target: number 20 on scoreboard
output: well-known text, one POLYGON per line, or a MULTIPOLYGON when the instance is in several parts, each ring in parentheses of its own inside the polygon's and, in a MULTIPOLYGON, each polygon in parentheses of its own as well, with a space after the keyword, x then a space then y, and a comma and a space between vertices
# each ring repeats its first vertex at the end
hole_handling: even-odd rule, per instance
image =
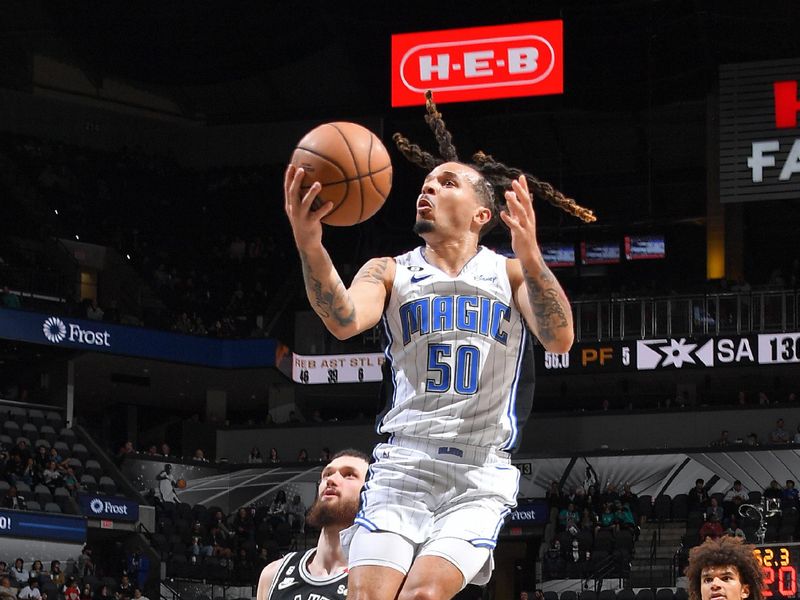
POLYGON ((755 557, 761 565, 763 570, 763 581, 764 587, 763 594, 765 598, 797 598, 797 572, 798 558, 800 554, 800 546, 785 544, 773 544, 757 547, 754 551, 755 557))

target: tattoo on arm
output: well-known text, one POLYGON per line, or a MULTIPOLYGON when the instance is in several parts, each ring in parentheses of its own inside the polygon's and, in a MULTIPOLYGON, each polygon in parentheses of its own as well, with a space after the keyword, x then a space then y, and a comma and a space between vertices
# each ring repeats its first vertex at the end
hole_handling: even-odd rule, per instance
POLYGON ((550 341, 556 338, 555 329, 563 328, 568 326, 568 320, 566 314, 566 308, 558 289, 552 286, 557 282, 551 271, 543 264, 543 270, 537 277, 531 275, 523 266, 523 272, 529 299, 538 330, 538 334, 543 342, 550 341))
POLYGON ((353 282, 364 281, 375 284, 384 285, 384 275, 387 268, 389 258, 373 259, 365 264, 354 277, 353 282))
POLYGON ((344 285, 337 274, 334 282, 324 282, 314 274, 308 262, 307 255, 301 251, 301 259, 304 279, 307 292, 311 305, 315 312, 324 320, 333 319, 338 326, 347 326, 355 320, 355 307, 344 285))

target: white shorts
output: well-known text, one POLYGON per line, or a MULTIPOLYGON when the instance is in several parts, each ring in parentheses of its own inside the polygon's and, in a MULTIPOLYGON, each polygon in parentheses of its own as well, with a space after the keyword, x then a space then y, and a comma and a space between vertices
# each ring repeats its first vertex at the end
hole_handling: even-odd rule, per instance
POLYGON ((354 523, 366 530, 392 532, 407 538, 415 547, 415 555, 423 554, 432 540, 452 538, 469 542, 473 547, 490 549, 485 567, 471 582, 479 584, 488 581, 492 566, 491 550, 496 546, 497 537, 507 515, 516 505, 519 477, 519 471, 511 465, 508 453, 494 449, 462 445, 451 442, 440 444, 395 437, 390 444, 379 444, 374 451, 375 461, 370 467, 368 479, 361 496, 361 506, 354 523))

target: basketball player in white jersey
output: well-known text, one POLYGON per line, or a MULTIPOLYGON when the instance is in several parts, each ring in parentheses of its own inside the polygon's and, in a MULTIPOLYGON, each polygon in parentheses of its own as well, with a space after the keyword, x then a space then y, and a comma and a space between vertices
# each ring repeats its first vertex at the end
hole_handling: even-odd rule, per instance
POLYGON ((301 600, 324 597, 330 600, 346 600, 348 593, 347 584, 347 558, 340 545, 339 532, 352 525, 359 503, 359 494, 364 483, 370 458, 357 450, 348 449, 337 453, 322 470, 317 499, 309 511, 307 522, 321 529, 317 546, 303 553, 293 552, 263 568, 258 584, 257 600, 295 600, 299 596, 301 600))
POLYGON ((439 144, 440 160, 396 133, 393 140, 406 158, 429 171, 416 204, 415 230, 425 245, 400 256, 368 260, 346 289, 323 245, 321 219, 332 210, 331 202, 310 210, 321 188, 317 182, 301 197, 302 168, 288 167, 285 177, 285 205, 301 260, 309 302, 333 335, 344 340, 383 322, 387 338, 385 379, 388 407, 379 419, 378 432, 389 436, 387 443, 377 445, 355 524, 341 535, 349 550, 349 600, 449 600, 468 583, 487 583, 493 567, 492 552, 505 517, 515 505, 519 472, 509 463, 532 400, 533 364, 525 323, 549 352, 566 353, 573 343, 571 307, 561 287, 545 263, 536 238, 536 220, 528 185, 542 199, 587 222, 595 221, 593 213, 538 178, 505 165, 480 151, 473 156, 474 167, 461 162, 431 94, 426 92, 427 121, 439 144), (498 221, 498 215, 509 229, 515 259, 507 259, 479 245, 479 238, 498 221))

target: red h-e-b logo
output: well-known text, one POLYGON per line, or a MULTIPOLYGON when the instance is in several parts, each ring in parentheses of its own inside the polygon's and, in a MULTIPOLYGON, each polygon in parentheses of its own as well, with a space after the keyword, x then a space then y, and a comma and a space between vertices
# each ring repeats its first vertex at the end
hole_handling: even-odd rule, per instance
POLYGON ((773 82, 774 93, 775 113, 775 118, 776 128, 793 128, 798 126, 798 113, 800 113, 800 99, 798 99, 798 83, 794 81, 773 82))
POLYGON ((548 21, 392 35, 392 107, 424 104, 424 92, 429 89, 433 91, 437 102, 450 102, 563 93, 563 21, 548 21))

